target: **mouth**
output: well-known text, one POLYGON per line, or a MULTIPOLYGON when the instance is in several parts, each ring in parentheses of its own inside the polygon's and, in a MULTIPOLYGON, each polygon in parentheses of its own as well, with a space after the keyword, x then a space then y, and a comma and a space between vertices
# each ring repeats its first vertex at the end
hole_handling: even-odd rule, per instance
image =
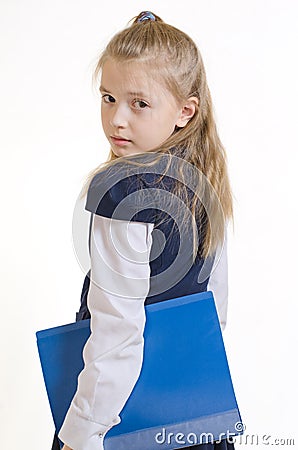
POLYGON ((121 136, 110 136, 111 139, 114 144, 121 147, 127 145, 132 142, 132 141, 125 138, 121 136))

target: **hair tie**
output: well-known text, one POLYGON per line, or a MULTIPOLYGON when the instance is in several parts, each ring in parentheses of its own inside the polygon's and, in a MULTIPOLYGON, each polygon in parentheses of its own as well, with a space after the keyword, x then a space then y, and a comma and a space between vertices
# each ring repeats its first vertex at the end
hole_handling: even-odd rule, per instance
POLYGON ((156 17, 155 16, 152 12, 148 11, 143 11, 145 12, 140 13, 139 18, 138 17, 137 22, 142 22, 148 20, 152 21, 156 21, 156 17))

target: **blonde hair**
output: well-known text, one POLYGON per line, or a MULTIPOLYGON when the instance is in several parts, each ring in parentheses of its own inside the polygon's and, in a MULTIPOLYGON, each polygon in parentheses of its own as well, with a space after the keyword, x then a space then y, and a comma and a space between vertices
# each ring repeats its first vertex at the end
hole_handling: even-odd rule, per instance
MULTIPOLYGON (((93 74, 93 82, 97 82, 101 70, 106 60, 110 58, 122 63, 136 62, 149 65, 151 75, 159 78, 180 104, 191 96, 197 97, 198 103, 195 114, 185 127, 176 129, 173 133, 159 148, 152 151, 168 155, 170 164, 172 154, 193 165, 203 177, 208 185, 208 213, 206 218, 206 208, 201 204, 202 190, 206 200, 206 189, 202 187, 202 177, 198 177, 195 184, 197 186, 194 198, 190 200, 188 205, 194 219, 192 227, 198 219, 206 224, 201 251, 201 256, 206 257, 214 252, 218 245, 224 241, 225 225, 228 220, 233 218, 232 194, 227 169, 225 150, 219 138, 214 118, 212 102, 206 78, 205 70, 201 55, 193 40, 184 32, 164 22, 155 14, 155 20, 139 21, 143 13, 133 19, 131 25, 118 33, 112 38, 100 56, 93 74)), ((88 175, 83 195, 87 191, 92 178, 107 165, 115 164, 119 159, 111 150, 108 160, 99 166, 88 175)), ((177 183, 174 193, 188 202, 183 183, 177 183)), ((180 175, 187 185, 189 180, 183 172, 183 163, 180 175)), ((196 241, 194 237, 194 248, 198 249, 196 241)))

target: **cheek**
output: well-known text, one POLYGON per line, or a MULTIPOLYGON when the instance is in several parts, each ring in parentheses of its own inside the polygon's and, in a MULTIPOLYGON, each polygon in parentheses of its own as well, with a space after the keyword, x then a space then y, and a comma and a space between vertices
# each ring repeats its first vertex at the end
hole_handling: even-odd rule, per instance
POLYGON ((175 129, 176 121, 176 116, 167 116, 169 117, 164 117, 162 121, 162 118, 159 123, 159 126, 163 129, 163 133, 168 137, 172 134, 175 129))
POLYGON ((172 129, 174 128, 177 121, 178 116, 178 112, 173 108, 169 106, 168 108, 164 108, 159 114, 158 120, 160 124, 162 124, 165 129, 172 129))
POLYGON ((103 127, 104 128, 105 128, 109 120, 108 119, 108 115, 106 109, 102 107, 101 110, 101 120, 103 127))

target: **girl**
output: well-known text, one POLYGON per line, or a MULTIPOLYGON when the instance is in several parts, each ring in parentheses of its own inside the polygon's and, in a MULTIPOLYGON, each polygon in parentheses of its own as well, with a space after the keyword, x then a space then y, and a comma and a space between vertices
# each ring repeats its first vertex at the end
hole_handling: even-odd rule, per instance
MULTIPOLYGON (((91 268, 85 279, 82 294, 82 304, 77 320, 91 316, 91 335, 84 349, 84 368, 79 377, 77 390, 58 436, 64 444, 63 450, 102 450, 104 437, 110 428, 120 422, 119 415, 139 376, 142 364, 145 315, 144 305, 207 290, 213 291, 222 328, 226 323, 227 293, 226 228, 232 216, 232 197, 227 173, 225 152, 218 136, 213 116, 211 100, 202 59, 194 42, 183 32, 167 24, 152 12, 142 12, 130 26, 113 37, 99 59, 94 75, 95 82, 101 74, 100 82, 102 125, 112 150, 108 162, 91 173, 86 183, 87 200, 86 209, 91 212, 89 244, 91 268)), ((223 441, 191 447, 201 449, 234 449, 232 442, 223 441)))

